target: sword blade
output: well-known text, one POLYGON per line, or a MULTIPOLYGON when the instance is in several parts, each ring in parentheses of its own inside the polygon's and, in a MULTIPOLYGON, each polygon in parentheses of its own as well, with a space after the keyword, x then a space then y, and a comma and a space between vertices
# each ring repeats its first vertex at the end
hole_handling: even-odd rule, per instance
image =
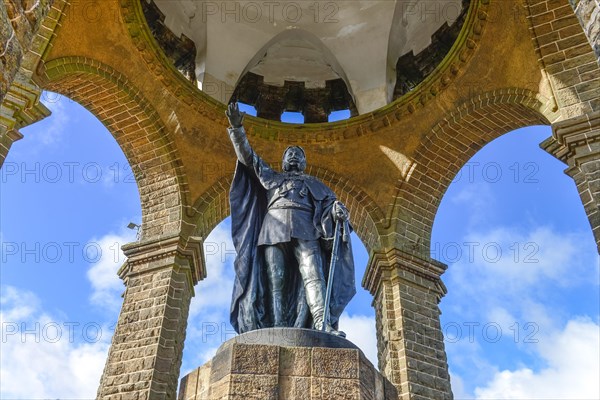
POLYGON ((340 221, 337 219, 335 227, 334 238, 329 270, 328 280, 327 284, 324 311, 323 325, 322 330, 325 331, 327 326, 330 325, 330 311, 329 307, 330 305, 332 288, 335 269, 336 261, 337 263, 338 257, 337 252, 339 244, 340 228, 340 221))

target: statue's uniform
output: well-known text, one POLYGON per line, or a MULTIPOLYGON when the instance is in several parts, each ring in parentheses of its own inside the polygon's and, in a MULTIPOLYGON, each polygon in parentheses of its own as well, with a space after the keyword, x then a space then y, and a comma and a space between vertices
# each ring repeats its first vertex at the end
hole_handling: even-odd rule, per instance
MULTIPOLYGON (((285 173, 277 174, 273 172, 267 184, 275 186, 267 191, 268 201, 268 211, 264 219, 261 231, 258 240, 258 245, 271 245, 288 242, 293 238, 305 240, 317 240, 321 235, 313 225, 314 205, 305 178, 302 174, 285 173)), ((266 179, 262 177, 261 182, 266 179)), ((263 171, 263 175, 268 174, 263 171)))
MULTIPOLYGON (((324 260, 321 239, 333 235, 325 231, 324 220, 333 220, 332 207, 336 197, 331 190, 316 178, 299 172, 276 172, 265 163, 251 148, 246 138, 245 131, 241 128, 229 128, 230 136, 239 161, 258 179, 266 194, 266 209, 255 244, 262 249, 269 287, 270 313, 273 319, 267 325, 274 326, 298 326, 298 316, 288 317, 294 305, 286 300, 286 292, 292 290, 286 287, 287 277, 295 268, 299 272, 304 289, 301 294, 308 306, 314 325, 322 324, 323 320, 325 287, 324 260), (326 213, 323 206, 327 206, 326 213)), ((232 219, 235 212, 236 205, 232 204, 232 219)), ((232 311, 232 324, 235 318, 232 311)))

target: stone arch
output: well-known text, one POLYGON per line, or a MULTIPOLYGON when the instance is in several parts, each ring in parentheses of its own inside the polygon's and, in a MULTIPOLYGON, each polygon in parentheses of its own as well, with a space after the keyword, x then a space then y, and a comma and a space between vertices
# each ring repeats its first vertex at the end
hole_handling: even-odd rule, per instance
POLYGON ((248 63, 240 75, 240 79, 251 69, 257 65, 265 55, 270 48, 277 44, 289 39, 300 39, 309 43, 312 47, 320 52, 331 69, 343 79, 352 94, 351 85, 342 67, 333 53, 317 36, 303 29, 292 29, 283 31, 275 36, 262 47, 248 63))
POLYGON ((285 111, 302 112, 306 123, 326 122, 330 111, 349 109, 352 115, 358 115, 351 81, 334 53, 314 34, 303 29, 289 29, 278 33, 257 50, 244 67, 234 85, 231 100, 238 100, 255 106, 259 117, 280 122, 280 115, 285 111), (298 47, 302 47, 302 51, 298 51, 298 47))
MULTIPOLYGON (((346 179, 332 172, 320 167, 308 166, 306 173, 317 177, 330 187, 342 202, 348 206, 351 214, 350 220, 355 231, 369 252, 381 246, 379 234, 384 220, 384 214, 369 197, 364 191, 346 179)), ((200 197, 195 202, 192 208, 194 216, 190 220, 195 222, 195 231, 193 235, 205 238, 218 224, 230 214, 229 199, 228 195, 233 176, 223 176, 200 197)))
POLYGON ((397 195, 393 206, 390 226, 395 236, 392 240, 395 247, 425 258, 429 258, 431 232, 438 207, 445 192, 452 180, 465 163, 482 147, 496 138, 515 129, 532 125, 549 125, 549 118, 553 116, 545 111, 545 99, 540 100, 535 94, 527 90, 511 88, 493 91, 474 97, 460 105, 434 126, 430 132, 422 140, 413 157, 416 166, 413 171, 410 180, 399 182, 397 195))
POLYGON ((66 57, 49 61, 42 65, 39 75, 41 79, 40 85, 45 89, 62 94, 78 102, 90 111, 108 128, 129 161, 137 183, 142 206, 142 239, 154 238, 180 232, 183 214, 186 202, 187 184, 178 152, 157 112, 136 87, 129 82, 126 77, 109 66, 95 60, 83 57, 66 57))

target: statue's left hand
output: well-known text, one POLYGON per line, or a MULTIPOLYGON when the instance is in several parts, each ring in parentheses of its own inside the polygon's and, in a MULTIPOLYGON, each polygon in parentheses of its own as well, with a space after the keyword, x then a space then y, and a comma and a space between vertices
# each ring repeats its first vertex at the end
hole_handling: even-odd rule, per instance
POLYGON ((226 114, 229 120, 230 124, 233 128, 238 128, 242 126, 243 121, 245 114, 245 112, 241 112, 239 111, 239 107, 237 102, 228 105, 228 110, 227 108, 226 114))
POLYGON ((335 219, 336 220, 343 221, 347 221, 349 217, 349 213, 347 209, 344 204, 338 201, 337 200, 334 204, 332 212, 335 219))

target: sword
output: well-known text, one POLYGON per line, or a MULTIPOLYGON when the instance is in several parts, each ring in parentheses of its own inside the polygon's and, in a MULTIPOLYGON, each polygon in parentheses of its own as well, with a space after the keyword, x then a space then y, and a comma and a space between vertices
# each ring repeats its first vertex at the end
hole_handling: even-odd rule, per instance
MULTIPOLYGON (((333 245, 332 254, 330 262, 328 280, 327 284, 324 311, 324 315, 322 331, 326 331, 326 327, 330 325, 330 304, 335 268, 338 258, 338 252, 340 232, 340 220, 336 220, 333 245)), ((344 241, 347 241, 347 235, 344 231, 344 241)), ((344 229, 347 223, 344 221, 344 229)))

